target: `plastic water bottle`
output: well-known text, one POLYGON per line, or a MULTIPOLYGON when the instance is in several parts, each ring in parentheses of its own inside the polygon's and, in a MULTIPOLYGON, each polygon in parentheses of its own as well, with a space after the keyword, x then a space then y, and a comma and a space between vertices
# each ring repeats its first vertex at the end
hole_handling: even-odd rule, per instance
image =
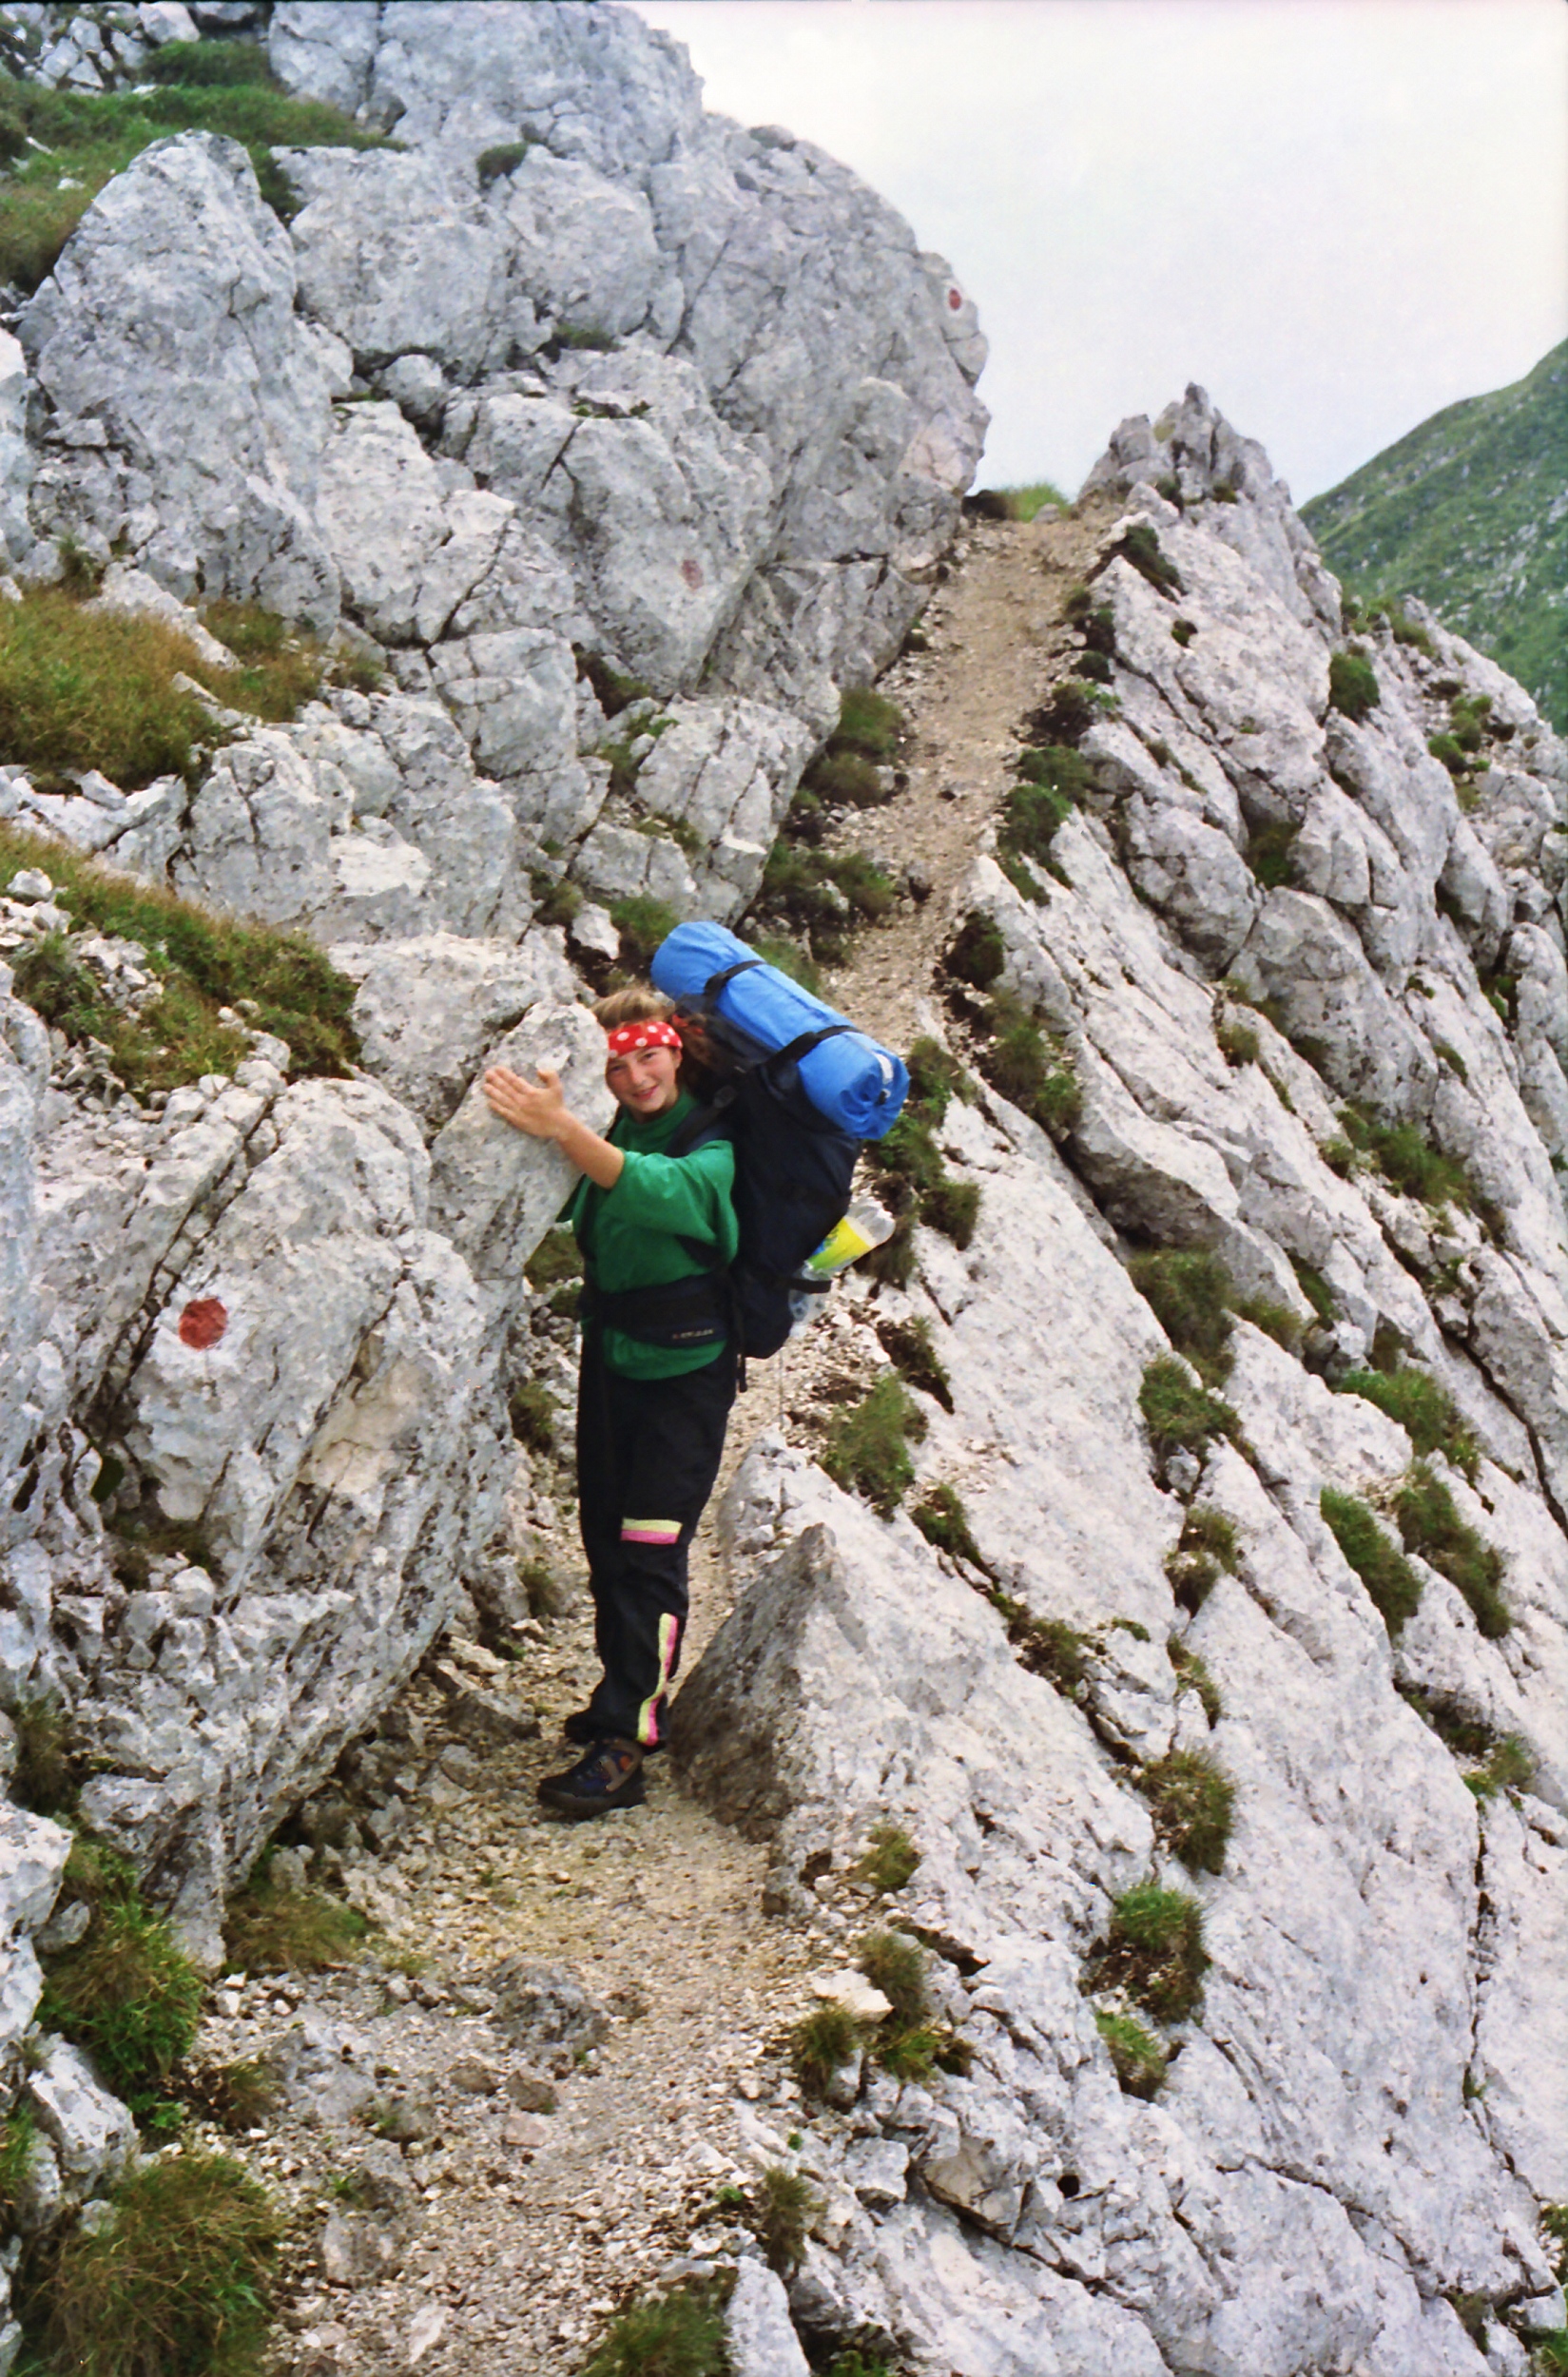
POLYGON ((803 1266, 814 1278, 827 1280, 892 1236, 897 1221, 870 1198, 858 1199, 803 1266))
POLYGON ((859 1199, 803 1266, 803 1277, 812 1285, 797 1286, 791 1293, 792 1336, 822 1309, 833 1279, 844 1268, 891 1236, 897 1221, 871 1199, 859 1199))

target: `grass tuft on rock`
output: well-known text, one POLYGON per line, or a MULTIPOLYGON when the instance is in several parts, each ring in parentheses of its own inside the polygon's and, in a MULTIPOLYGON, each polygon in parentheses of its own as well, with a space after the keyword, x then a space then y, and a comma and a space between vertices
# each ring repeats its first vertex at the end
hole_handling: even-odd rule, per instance
POLYGON ((365 1917, 355 1908, 319 1889, 282 1889, 273 1880, 268 1857, 262 1855, 243 1886, 227 1904, 223 1936, 227 1969, 245 1972, 324 1971, 349 1963, 370 1930, 365 1917))
POLYGON ((1329 661, 1329 705, 1354 722, 1361 722, 1380 702, 1380 691, 1374 666, 1365 654, 1344 649, 1332 652, 1329 661))
POLYGON ((15 993, 72 1041, 97 1040, 109 1050, 109 1071, 135 1092, 167 1090, 212 1073, 229 1073, 249 1053, 244 1034, 218 1019, 223 1006, 246 1013, 255 1028, 285 1040, 291 1052, 290 1076, 345 1076, 360 1053, 350 1018, 356 989, 305 937, 235 919, 106 866, 63 843, 0 823, 0 893, 23 868, 41 868, 54 883, 56 903, 70 913, 74 926, 138 943, 162 995, 134 1014, 112 1005, 97 977, 73 953, 64 936, 46 936, 15 959, 15 993))
POLYGON ((997 993, 988 1001, 977 1061, 983 1076, 998 1093, 1022 1110, 1055 1140, 1066 1138, 1075 1127, 1082 1113, 1082 1090, 1075 1072, 1058 1043, 1047 1036, 1024 1006, 1008 993, 997 993))
MULTIPOLYGON (((962 1250, 972 1244, 982 1197, 978 1184, 961 1181, 947 1172, 934 1136, 961 1075, 960 1068, 932 1040, 918 1041, 910 1058, 911 1089, 902 1113, 883 1138, 868 1147, 867 1158, 880 1176, 879 1188, 898 1219, 894 1234, 864 1258, 861 1268, 869 1275, 893 1285, 904 1285, 913 1269, 912 1229, 917 1221, 938 1229, 962 1250)), ((938 1399, 952 1408, 944 1373, 938 1399)), ((924 1329, 924 1324, 909 1324, 910 1329, 924 1329)), ((913 1384, 925 1383, 909 1371, 913 1384)))
POLYGON ((803 2175, 776 2164, 764 2169, 757 2185, 749 2221, 770 2268, 782 2278, 791 2275, 802 2260, 812 2219, 821 2208, 821 2201, 803 2175))
POLYGON ((853 2062, 862 2049, 861 2028, 844 2006, 829 2002, 813 2010, 793 2026, 788 2036, 788 2053, 793 2075, 805 2096, 819 2098, 825 2094, 836 2073, 853 2062))
POLYGON ((513 1389, 508 1400, 508 1416, 513 1439, 532 1452, 545 1454, 555 1448, 557 1415, 555 1402, 541 1382, 526 1379, 513 1389))
POLYGON ((837 1417, 829 1431, 821 1460, 828 1475, 845 1491, 861 1495, 881 1517, 890 1518, 915 1476, 907 1446, 922 1440, 927 1432, 927 1420, 897 1376, 890 1375, 881 1380, 859 1403, 837 1417))
POLYGON ((950 1415, 954 1408, 951 1381, 935 1348, 929 1322, 921 1315, 900 1320, 880 1320, 875 1326, 880 1344, 910 1386, 932 1397, 950 1415))
POLYGON ((1169 2052, 1159 2039, 1132 2017, 1097 2008, 1094 2017, 1096 2028, 1108 2050, 1119 2085, 1124 2093, 1148 2100, 1156 2096, 1168 2073, 1169 2052))
POLYGON ((281 2215, 258 2183, 228 2155, 190 2152, 145 2163, 114 2191, 103 2224, 72 2231, 43 2256, 28 2289, 29 2312, 37 2313, 41 2370, 79 2377, 247 2377, 260 2370, 276 2293, 276 2256, 283 2227, 281 2215))
POLYGON ((10 2228, 14 2228, 19 2208, 29 2184, 38 2132, 37 2116, 30 2099, 24 2096, 17 2098, 0 2126, 0 2215, 10 2228))
MULTIPOLYGON (((0 278, 31 292, 52 269, 61 251, 99 191, 145 147, 183 130, 204 129, 236 140, 247 148, 264 201, 286 220, 298 209, 295 195, 272 149, 339 146, 364 150, 389 145, 384 137, 365 130, 329 104, 289 96, 274 80, 260 48, 238 43, 169 45, 193 55, 174 62, 176 78, 150 88, 92 95, 0 76, 0 152, 6 163, 0 181, 0 278), (215 84, 206 79, 214 71, 234 79, 215 84)), ((167 48, 147 63, 153 74, 169 55, 167 48)))
MULTIPOLYGON (((1345 1147, 1352 1155, 1369 1159, 1394 1188, 1435 1209, 1450 1204, 1468 1210, 1477 1203, 1475 1185, 1462 1165, 1429 1146, 1413 1124, 1385 1124, 1349 1101, 1338 1111, 1345 1147)), ((1335 1169, 1346 1169, 1348 1157, 1335 1169)))
POLYGON ((1126 528, 1112 551, 1127 560, 1156 590, 1169 596, 1183 591, 1183 581, 1175 566, 1162 551, 1155 529, 1149 522, 1137 521, 1126 528))
POLYGON ((650 895, 635 894, 611 904, 609 913, 620 935, 622 961, 633 973, 646 975, 655 952, 681 920, 677 912, 667 902, 650 895))
POLYGON ((921 1862, 921 1853, 906 1829, 890 1822, 881 1822, 871 1829, 868 1847, 856 1867, 858 1877, 880 1895, 892 1895, 905 1887, 921 1862))
POLYGON ((964 1504, 955 1488, 940 1481, 931 1486, 909 1513, 918 1530, 933 1547, 989 1575, 989 1568, 975 1540, 964 1504))
POLYGON ((1446 1390, 1426 1372, 1411 1367, 1391 1371, 1361 1370, 1348 1372, 1335 1383, 1335 1392, 1355 1394, 1371 1402, 1404 1428, 1419 1458, 1439 1450, 1473 1482, 1479 1463, 1480 1447, 1446 1390))
POLYGON ((1210 1962, 1204 1944, 1202 1908, 1191 1896, 1149 1884, 1132 1889, 1115 1901, 1105 1946, 1092 1959, 1087 1978, 1094 1989, 1119 1987, 1159 2021, 1180 2021, 1191 2018, 1201 2000, 1203 1976, 1210 1962))
POLYGON ((202 2064, 183 2070, 179 2077, 179 2096, 188 2109, 239 2134, 261 2125, 277 2111, 282 2100, 282 2087, 262 2063, 249 2058, 240 2058, 217 2065, 202 2064))
POLYGON ((1036 1619, 1019 1605, 1013 1605, 1002 1614, 1007 1617, 1009 1637, 1018 1656, 1019 1664, 1028 1672, 1052 1683, 1056 1689, 1071 1695, 1087 1675, 1091 1645, 1087 1636, 1065 1620, 1055 1618, 1036 1619))
POLYGON ((931 2012, 925 1955, 919 1942, 899 1931, 884 1928, 863 1939, 857 1954, 860 1968, 869 1981, 888 1999, 893 2010, 889 2019, 900 2029, 914 2029, 925 2023, 931 2012))
POLYGON ((1231 1406, 1194 1381, 1184 1362, 1171 1357, 1157 1357, 1146 1366, 1139 1394, 1139 1409, 1159 1452, 1184 1449, 1202 1455, 1216 1438, 1225 1437, 1240 1444, 1240 1420, 1231 1406))
POLYGON ((1418 1608, 1422 1591, 1421 1580, 1390 1539, 1368 1506, 1353 1497, 1325 1485, 1319 1498, 1322 1514, 1346 1560, 1359 1576, 1392 1638, 1418 1608))
POLYGON ((1167 1644, 1168 1654, 1177 1676, 1177 1696, 1190 1692, 1197 1696, 1210 1726, 1218 1724, 1224 1712, 1222 1697, 1203 1657, 1186 1647, 1179 1639, 1172 1637, 1167 1644))
POLYGON ((1178 1605, 1190 1614, 1196 1614, 1222 1574, 1236 1574, 1240 1554, 1234 1522, 1223 1512, 1210 1505, 1193 1503, 1187 1512, 1178 1542, 1167 1556, 1165 1569, 1178 1605))
POLYGON ((1223 1385, 1233 1364, 1230 1344, 1236 1291, 1229 1270, 1219 1257, 1209 1250, 1163 1249, 1133 1256, 1127 1268, 1133 1285, 1151 1306, 1173 1346, 1188 1359, 1209 1387, 1223 1385))
POLYGON ((1259 1063, 1261 1054, 1261 1040, 1256 1029, 1232 1014, 1225 1015, 1215 1026, 1216 1042, 1228 1064, 1234 1068, 1259 1063))
POLYGON ((1498 1639, 1509 1631, 1514 1619, 1500 1590, 1503 1572, 1502 1556, 1461 1517, 1449 1489, 1425 1463, 1417 1462, 1394 1497, 1394 1509, 1405 1551, 1416 1553, 1455 1585, 1468 1605, 1483 1636, 1498 1639))
POLYGON ((999 928, 993 918, 977 910, 968 913, 947 949, 945 962, 948 973, 973 989, 985 992, 1002 976, 1007 960, 1006 947, 999 928))
POLYGON ((1158 1837, 1191 1870, 1220 1873, 1233 1823, 1235 1786, 1211 1757, 1202 1751, 1176 1750, 1141 1770, 1137 1786, 1149 1802, 1158 1837))
POLYGON ((56 1695, 49 1693, 23 1700, 10 1712, 16 1742, 16 1763, 9 1787, 10 1798, 36 1814, 52 1817, 67 1814, 74 1807, 81 1782, 78 1760, 72 1752, 73 1730, 69 1712, 56 1695))
POLYGON ((667 2293, 644 2295, 629 2304, 617 2316, 583 2367, 582 2377, 729 2377, 731 2366, 726 2340, 724 2288, 708 2283, 684 2286, 667 2293))
POLYGON ((88 1902, 92 1918, 82 1941, 48 1957, 38 2019, 89 2053, 109 2086, 145 2117, 161 2098, 164 2083, 187 2053, 196 2033, 203 1995, 202 1977, 178 1945, 168 1924, 143 1903, 127 1862, 101 1844, 79 1841, 68 1865, 67 1887, 88 1902))

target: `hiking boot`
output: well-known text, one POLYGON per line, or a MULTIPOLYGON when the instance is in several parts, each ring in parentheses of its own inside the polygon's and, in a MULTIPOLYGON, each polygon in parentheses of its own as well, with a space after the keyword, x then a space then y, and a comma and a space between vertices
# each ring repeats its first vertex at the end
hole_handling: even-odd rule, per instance
MULTIPOLYGON (((563 1739, 576 1746, 589 1747, 606 1739, 603 1723, 590 1707, 570 1713, 563 1719, 560 1730, 563 1739)), ((643 1746, 644 1758, 657 1754, 665 1748, 664 1742, 643 1746)))
POLYGON ((596 1741, 577 1764, 561 1773, 543 1778, 536 1788, 537 1800, 547 1808, 572 1821, 592 1818, 616 1809, 643 1805, 646 1798, 642 1751, 635 1744, 619 1738, 596 1741))

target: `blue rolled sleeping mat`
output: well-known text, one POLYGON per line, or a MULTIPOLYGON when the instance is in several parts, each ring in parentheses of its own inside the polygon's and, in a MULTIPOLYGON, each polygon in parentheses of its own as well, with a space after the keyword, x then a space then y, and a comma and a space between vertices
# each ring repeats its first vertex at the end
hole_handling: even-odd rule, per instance
MULTIPOLYGON (((755 952, 722 925, 694 919, 681 924, 665 939, 652 959, 650 973, 654 987, 672 1000, 701 1001, 710 979, 733 967, 745 967, 715 995, 711 1010, 767 1051, 776 1052, 803 1034, 848 1021, 773 966, 758 960, 755 952)), ((799 1058, 799 1080, 813 1107, 839 1130, 861 1140, 880 1140, 899 1118, 909 1084, 903 1060, 852 1026, 822 1041, 799 1058)))

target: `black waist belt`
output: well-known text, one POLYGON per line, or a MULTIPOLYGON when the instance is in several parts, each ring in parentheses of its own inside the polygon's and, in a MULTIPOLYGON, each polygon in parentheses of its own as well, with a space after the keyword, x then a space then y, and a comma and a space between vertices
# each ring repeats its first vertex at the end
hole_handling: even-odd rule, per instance
POLYGON ((731 1298, 727 1271, 722 1268, 693 1274, 671 1283, 607 1292, 585 1281, 579 1309, 585 1327, 612 1328, 637 1342, 668 1349, 722 1343, 731 1333, 731 1298))

